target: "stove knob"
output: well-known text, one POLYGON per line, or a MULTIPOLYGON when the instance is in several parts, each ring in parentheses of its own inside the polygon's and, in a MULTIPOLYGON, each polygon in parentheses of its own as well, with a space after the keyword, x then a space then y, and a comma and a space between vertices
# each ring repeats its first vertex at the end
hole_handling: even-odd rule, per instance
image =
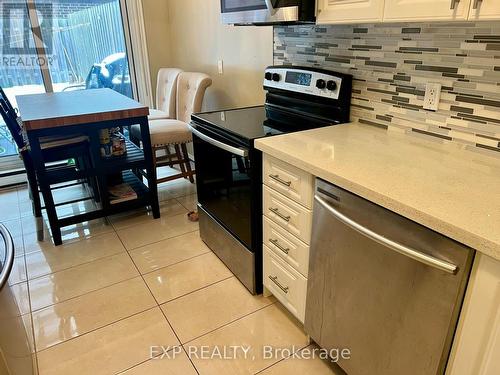
POLYGON ((272 80, 272 73, 270 72, 266 72, 265 75, 265 79, 268 80, 272 80))
POLYGON ((278 73, 273 73, 272 76, 272 80, 276 82, 279 82, 281 77, 280 76, 278 73))
POLYGON ((335 81, 331 80, 329 81, 328 81, 327 85, 327 89, 331 91, 332 91, 336 90, 337 86, 337 83, 335 81))
POLYGON ((326 88, 326 84, 325 80, 321 79, 318 79, 316 83, 316 87, 319 89, 324 89, 326 88))

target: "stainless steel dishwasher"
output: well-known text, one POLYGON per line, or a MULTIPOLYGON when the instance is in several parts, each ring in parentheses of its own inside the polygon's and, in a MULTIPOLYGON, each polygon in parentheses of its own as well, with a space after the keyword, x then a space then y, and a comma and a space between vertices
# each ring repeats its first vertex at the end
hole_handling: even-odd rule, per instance
POLYGON ((23 317, 16 301, 16 299, 9 283, 9 276, 13 266, 15 251, 12 238, 4 225, 0 224, 0 375, 33 375, 37 373, 35 355, 29 342, 33 342, 33 333, 30 327, 25 326, 23 317), (27 336, 31 336, 29 340, 27 336))
POLYGON ((306 332, 324 349, 350 349, 351 359, 341 359, 338 363, 348 375, 425 375, 444 374, 474 255, 474 250, 351 193, 318 179, 316 189, 305 321, 306 332))

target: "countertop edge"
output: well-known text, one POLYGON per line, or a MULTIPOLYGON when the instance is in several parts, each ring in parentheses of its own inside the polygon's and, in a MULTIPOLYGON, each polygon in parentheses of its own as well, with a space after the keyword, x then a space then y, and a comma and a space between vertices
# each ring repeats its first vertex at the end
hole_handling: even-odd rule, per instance
MULTIPOLYGON (((482 237, 470 232, 465 228, 456 226, 405 204, 401 202, 388 197, 376 191, 371 190, 353 181, 346 179, 332 171, 327 171, 292 155, 281 151, 258 140, 255 140, 255 147, 264 153, 277 158, 294 166, 303 170, 307 171, 313 175, 338 186, 372 202, 403 216, 476 250, 499 261, 500 261, 500 245, 486 238, 482 237)), ((286 137, 285 134, 279 137, 286 137)))

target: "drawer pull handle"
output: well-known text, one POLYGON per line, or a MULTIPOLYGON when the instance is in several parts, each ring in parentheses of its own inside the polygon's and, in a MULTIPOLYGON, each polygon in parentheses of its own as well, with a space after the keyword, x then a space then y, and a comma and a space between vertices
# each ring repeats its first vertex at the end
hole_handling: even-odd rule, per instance
POLYGON ((289 290, 289 287, 287 286, 285 287, 279 283, 278 278, 277 276, 268 276, 270 280, 274 282, 285 294, 287 294, 289 290))
POLYGON ((278 240, 276 239, 269 239, 269 243, 270 242, 280 250, 284 253, 288 255, 290 250, 289 248, 285 248, 280 245, 278 240))
POLYGON ((269 208, 269 210, 279 217, 287 222, 289 222, 291 218, 290 216, 286 216, 280 213, 278 208, 269 208))
POLYGON ((451 8, 451 10, 455 10, 457 4, 460 3, 460 0, 451 0, 450 10, 451 8))
POLYGON ((288 187, 290 187, 292 183, 291 181, 286 181, 280 178, 279 175, 274 175, 270 174, 269 177, 278 182, 288 187))
POLYGON ((482 2, 482 0, 474 0, 473 6, 473 10, 477 10, 482 2))

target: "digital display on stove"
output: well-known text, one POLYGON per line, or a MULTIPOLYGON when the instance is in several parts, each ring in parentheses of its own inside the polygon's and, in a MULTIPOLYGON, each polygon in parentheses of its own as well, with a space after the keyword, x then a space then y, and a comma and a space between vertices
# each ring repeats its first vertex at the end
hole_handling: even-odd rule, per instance
POLYGON ((296 72, 290 71, 286 73, 285 82, 305 86, 309 86, 311 83, 312 78, 312 74, 306 73, 296 72))

